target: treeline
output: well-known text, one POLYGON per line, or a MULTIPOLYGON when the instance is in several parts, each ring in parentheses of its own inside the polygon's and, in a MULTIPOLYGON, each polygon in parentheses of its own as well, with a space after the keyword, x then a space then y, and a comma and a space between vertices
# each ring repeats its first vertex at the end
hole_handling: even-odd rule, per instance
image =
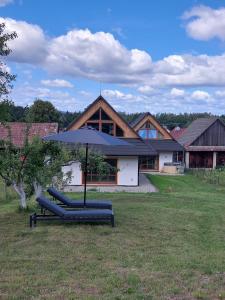
MULTIPOLYGON (((44 101, 40 99, 36 99, 33 104, 29 107, 16 106, 13 102, 8 100, 4 100, 0 102, 0 122, 55 122, 59 123, 59 127, 62 129, 65 128, 75 119, 82 113, 80 112, 68 112, 70 111, 63 112, 56 109, 52 103, 48 101, 44 101)), ((153 116, 164 126, 165 126, 170 130, 177 126, 182 127, 186 127, 194 120, 201 117, 211 117, 215 115, 207 113, 185 113, 181 114, 165 113, 159 113, 153 116)), ((141 113, 132 113, 118 112, 128 123, 136 119, 141 113)), ((225 114, 219 117, 225 122, 225 114)))
POLYGON ((62 129, 67 127, 71 122, 81 114, 81 112, 68 112, 70 111, 63 112, 56 109, 52 103, 48 101, 44 101, 40 99, 36 99, 31 107, 16 106, 12 101, 4 100, 0 102, 0 122, 35 122, 39 123, 44 122, 55 122, 59 123, 59 127, 62 129))

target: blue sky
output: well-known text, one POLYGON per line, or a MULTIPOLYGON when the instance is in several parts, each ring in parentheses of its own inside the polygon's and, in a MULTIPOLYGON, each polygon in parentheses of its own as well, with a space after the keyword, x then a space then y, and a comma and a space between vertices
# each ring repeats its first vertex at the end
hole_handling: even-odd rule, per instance
POLYGON ((189 0, 153 1, 144 0, 138 1, 100 1, 22 0, 0 0, 0 13, 1 21, 6 23, 8 31, 16 30, 19 38, 9 44, 13 51, 6 61, 12 72, 18 75, 11 97, 17 105, 31 105, 36 97, 51 101, 58 109, 74 111, 82 110, 99 95, 100 87, 103 95, 117 110, 131 112, 149 111, 153 113, 162 112, 202 112, 206 111, 219 114, 225 114, 225 1, 194 1, 189 0))

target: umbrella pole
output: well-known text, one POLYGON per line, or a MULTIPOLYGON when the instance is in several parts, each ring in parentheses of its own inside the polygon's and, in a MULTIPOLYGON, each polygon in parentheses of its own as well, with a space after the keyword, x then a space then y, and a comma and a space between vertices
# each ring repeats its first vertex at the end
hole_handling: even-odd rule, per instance
POLYGON ((88 143, 86 143, 85 159, 85 163, 84 178, 84 208, 86 205, 86 199, 87 185, 86 187, 87 183, 87 172, 88 156, 88 143))

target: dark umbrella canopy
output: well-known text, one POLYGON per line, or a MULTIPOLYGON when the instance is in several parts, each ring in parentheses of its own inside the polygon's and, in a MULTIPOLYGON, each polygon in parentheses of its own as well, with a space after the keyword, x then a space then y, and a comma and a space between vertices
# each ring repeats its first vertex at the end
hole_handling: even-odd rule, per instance
POLYGON ((120 146, 129 146, 130 144, 122 140, 102 132, 101 132, 89 127, 85 127, 80 129, 71 131, 67 131, 62 133, 50 135, 43 138, 44 141, 53 141, 67 143, 85 144, 86 148, 85 160, 84 181, 84 206, 86 206, 86 195, 87 175, 88 153, 88 145, 90 144, 97 145, 120 146))
POLYGON ((77 130, 68 131, 57 134, 50 135, 43 138, 43 140, 48 141, 55 141, 67 143, 89 144, 99 145, 120 146, 129 146, 130 144, 122 140, 107 134, 94 129, 85 127, 77 130))

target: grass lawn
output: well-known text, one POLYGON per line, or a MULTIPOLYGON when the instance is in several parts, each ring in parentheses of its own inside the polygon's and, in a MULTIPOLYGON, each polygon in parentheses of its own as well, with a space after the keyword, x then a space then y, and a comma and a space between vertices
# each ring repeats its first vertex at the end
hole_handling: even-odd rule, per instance
MULTIPOLYGON (((183 176, 161 176, 153 175, 150 180, 160 189, 160 193, 150 194, 131 194, 127 193, 101 194, 94 192, 89 192, 89 198, 112 199, 115 213, 116 227, 112 228, 108 225, 83 225, 40 222, 33 231, 28 226, 28 213, 19 213, 17 203, 13 195, 7 202, 0 195, 0 299, 133 299, 225 299, 225 189, 213 186, 207 186, 191 175, 183 176)), ((30 210, 34 210, 35 204, 30 203, 30 210)))

